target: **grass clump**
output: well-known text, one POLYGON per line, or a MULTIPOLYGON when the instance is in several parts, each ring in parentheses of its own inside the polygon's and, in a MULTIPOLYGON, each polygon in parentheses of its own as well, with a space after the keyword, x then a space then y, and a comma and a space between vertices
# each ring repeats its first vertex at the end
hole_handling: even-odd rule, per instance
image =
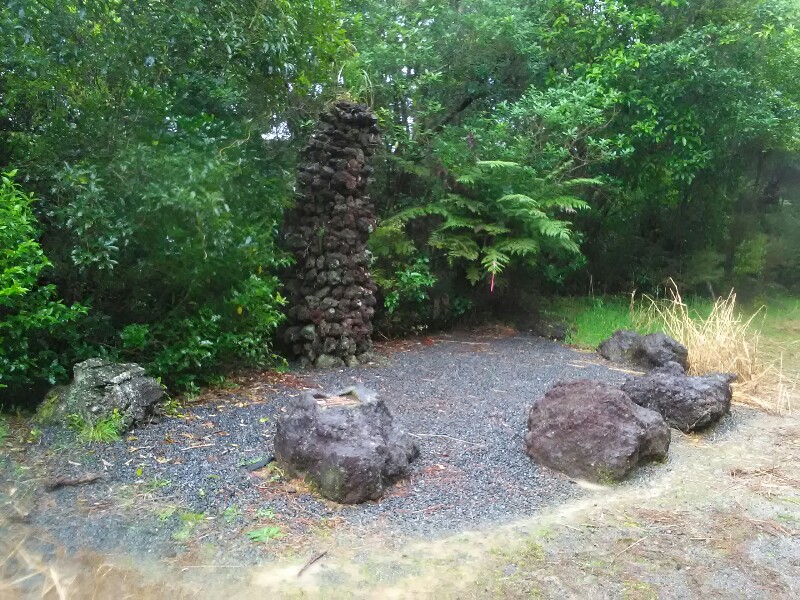
POLYGON ((0 444, 4 443, 9 434, 9 428, 7 423, 5 419, 0 415, 0 444))
POLYGON ((188 541, 197 527, 205 520, 205 513, 187 512, 181 512, 179 516, 180 527, 177 531, 173 533, 172 538, 177 541, 182 542, 188 541))
POLYGON ((124 416, 115 408, 110 416, 94 421, 88 420, 79 415, 75 414, 68 415, 68 421, 71 428, 77 432, 78 439, 85 442, 110 442, 120 440, 124 424, 124 416))
POLYGON ((645 295, 645 300, 650 304, 647 308, 650 321, 660 326, 665 333, 685 346, 689 352, 689 373, 696 375, 718 372, 737 374, 741 382, 748 382, 758 377, 763 369, 758 360, 759 331, 752 326, 758 312, 745 319, 736 306, 736 295, 733 291, 726 297, 720 297, 715 301, 707 315, 703 315, 683 302, 677 287, 673 286, 670 292, 670 299, 657 300, 645 295))
POLYGON ((732 290, 727 297, 721 297, 703 311, 690 307, 683 300, 674 282, 668 299, 658 300, 646 296, 648 321, 688 348, 689 375, 701 375, 711 373, 733 373, 737 375, 737 382, 734 386, 734 400, 776 412, 791 411, 791 400, 797 381, 790 387, 791 377, 787 379, 784 374, 782 352, 778 355, 773 351, 769 360, 762 357, 760 350, 761 330, 758 325, 765 321, 759 318, 765 308, 762 304, 747 317, 737 306, 736 295, 732 290))

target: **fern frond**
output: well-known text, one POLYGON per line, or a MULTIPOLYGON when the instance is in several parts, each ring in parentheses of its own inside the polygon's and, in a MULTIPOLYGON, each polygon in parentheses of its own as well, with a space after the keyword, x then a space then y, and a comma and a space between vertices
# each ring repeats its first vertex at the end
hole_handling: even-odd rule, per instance
POLYGON ((507 194, 499 198, 496 202, 507 204, 523 204, 528 206, 537 207, 539 206, 539 201, 534 199, 527 195, 523 194, 516 193, 514 194, 507 194))
POLYGON ((539 209, 539 201, 523 194, 508 194, 498 199, 497 202, 508 216, 511 216, 526 220, 535 219, 547 219, 548 217, 546 213, 539 209))
POLYGON ((475 185, 477 177, 473 174, 465 173, 456 178, 456 181, 464 185, 475 185))
POLYGON ((466 273, 466 277, 470 284, 474 286, 483 278, 484 274, 474 263, 467 267, 466 273))
POLYGON ((566 188, 570 188, 584 185, 595 186, 601 186, 605 184, 601 179, 595 178, 576 178, 570 180, 564 181, 561 185, 566 188))
POLYGON ((388 225, 381 224, 370 237, 369 244, 370 250, 377 256, 391 257, 392 256, 410 256, 418 252, 414 243, 405 236, 402 225, 388 225))
POLYGON ((449 194, 442 200, 442 204, 448 207, 463 209, 476 214, 482 212, 485 208, 484 204, 479 201, 466 198, 466 197, 455 194, 449 194))
POLYGON ((435 231, 429 239, 429 243, 432 247, 444 250, 450 258, 463 258, 467 260, 476 260, 480 253, 480 249, 478 245, 472 238, 467 235, 453 235, 443 232, 435 231))
POLYGON ((512 232, 511 229, 502 225, 489 223, 481 223, 474 228, 475 233, 485 233, 489 235, 496 236, 512 232))
POLYGON ((447 208, 437 203, 426 205, 406 208, 383 220, 382 224, 388 226, 402 225, 411 220, 432 215, 448 216, 449 212, 447 208))
POLYGON ((569 223, 551 219, 543 219, 537 223, 538 229, 543 235, 561 240, 567 240, 571 239, 571 233, 568 227, 569 223))
POLYGON ((475 231, 477 227, 481 224, 479 220, 459 216, 454 214, 448 214, 444 223, 436 229, 439 231, 443 231, 455 229, 467 229, 475 231))
POLYGON ((495 244, 495 248, 504 253, 521 256, 536 254, 540 251, 540 247, 538 242, 529 238, 511 238, 495 244))
POLYGON ((586 210, 590 209, 590 205, 583 200, 574 196, 565 195, 541 200, 541 205, 548 208, 553 207, 570 212, 575 212, 579 210, 586 210))
POLYGON ((481 263, 486 271, 491 274, 496 275, 502 272, 505 267, 510 261, 510 256, 500 251, 495 247, 484 248, 484 255, 481 261, 481 263))
POLYGON ((518 169, 522 167, 518 162, 507 161, 497 160, 487 160, 485 161, 477 161, 477 165, 481 167, 486 167, 490 169, 518 169))

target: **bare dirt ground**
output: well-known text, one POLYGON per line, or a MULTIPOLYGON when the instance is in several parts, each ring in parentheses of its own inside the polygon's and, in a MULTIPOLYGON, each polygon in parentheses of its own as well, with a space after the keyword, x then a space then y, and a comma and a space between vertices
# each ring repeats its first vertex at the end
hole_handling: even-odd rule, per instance
POLYGON ((86 547, 68 555, 63 544, 44 529, 8 517, 0 526, 0 598, 21 598, 405 598, 795 598, 800 596, 800 419, 797 414, 773 415, 738 405, 724 426, 703 434, 684 435, 674 430, 669 462, 644 468, 630 481, 612 487, 588 486, 579 494, 512 521, 433 537, 422 532, 348 526, 311 529, 293 549, 291 543, 258 564, 228 564, 202 555, 202 547, 176 561, 154 553, 96 552, 86 547))

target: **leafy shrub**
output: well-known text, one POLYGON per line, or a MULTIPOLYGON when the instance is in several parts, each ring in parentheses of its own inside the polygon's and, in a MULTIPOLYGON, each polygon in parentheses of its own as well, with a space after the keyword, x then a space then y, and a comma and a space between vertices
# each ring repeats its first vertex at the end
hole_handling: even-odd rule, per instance
POLYGON ((767 248, 769 240, 768 236, 762 233, 758 233, 752 237, 741 242, 737 248, 735 256, 734 269, 735 276, 744 276, 757 277, 761 276, 764 268, 767 255, 767 248))
POLYGON ((431 287, 436 283, 437 279, 430 271, 429 262, 427 258, 416 259, 413 264, 408 266, 404 269, 396 271, 394 279, 386 282, 384 286, 385 295, 384 306, 390 315, 394 313, 400 304, 418 305, 428 299, 427 289, 431 287))
POLYGON ((270 347, 282 303, 274 275, 284 263, 275 244, 283 208, 290 200, 295 156, 307 110, 313 113, 322 99, 307 98, 302 109, 289 108, 324 76, 343 43, 338 4, 331 0, 265 3, 254 20, 252 8, 232 0, 181 0, 140 4, 56 3, 51 6, 14 0, 0 14, 0 164, 28 164, 26 184, 43 200, 34 208, 46 228, 42 247, 55 266, 50 275, 67 302, 80 302, 92 308, 80 331, 88 354, 102 353, 141 363, 175 389, 198 385, 231 366, 259 365, 272 358, 270 347), (284 128, 292 134, 265 137, 284 128))
POLYGON ((438 281, 431 271, 428 257, 418 257, 388 277, 382 269, 376 269, 374 273, 375 279, 383 295, 383 313, 379 315, 377 325, 379 330, 396 334, 406 334, 430 320, 430 290, 438 281))
POLYGON ((258 367, 281 360, 271 350, 271 341, 275 330, 284 319, 281 309, 285 301, 277 290, 279 283, 276 277, 253 275, 216 310, 211 307, 200 308, 196 314, 179 319, 167 319, 149 326, 140 324, 128 325, 121 333, 123 346, 130 355, 147 362, 150 371, 172 387, 180 389, 193 389, 199 384, 208 383, 222 371, 237 367, 258 367))
POLYGON ((39 244, 35 218, 31 209, 32 198, 23 192, 13 179, 15 175, 14 171, 3 174, 0 183, 0 388, 23 386, 42 379, 54 382, 65 375, 65 356, 58 349, 58 339, 65 336, 78 318, 86 312, 80 305, 67 306, 58 299, 55 285, 42 283, 42 278, 51 265, 39 244))

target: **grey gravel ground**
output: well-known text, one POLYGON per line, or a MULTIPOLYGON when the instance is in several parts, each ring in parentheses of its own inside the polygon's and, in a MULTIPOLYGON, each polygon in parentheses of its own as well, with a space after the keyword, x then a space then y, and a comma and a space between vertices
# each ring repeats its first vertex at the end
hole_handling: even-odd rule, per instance
POLYGON ((31 524, 47 531, 70 551, 88 547, 171 556, 180 555, 189 543, 204 548, 209 557, 249 562, 261 556, 245 536, 248 531, 275 524, 289 540, 336 526, 365 532, 379 527, 387 536, 436 536, 508 522, 583 493, 574 482, 533 464, 524 453, 525 420, 530 404, 557 380, 584 377, 619 383, 626 375, 606 368, 599 359, 539 338, 445 335, 423 342, 405 342, 390 353, 386 366, 297 373, 306 383, 331 391, 357 382, 378 391, 409 431, 420 437, 421 458, 414 463, 412 476, 379 502, 343 507, 321 501, 300 486, 280 480, 276 472, 249 473, 242 465, 271 455, 276 418, 297 387, 254 385, 216 392, 210 399, 187 408, 183 418, 169 418, 139 429, 119 443, 93 445, 88 451, 62 441, 57 433, 48 432, 38 448, 28 449, 18 463, 43 465, 52 476, 76 476, 88 473, 103 473, 102 482, 75 488, 65 488, 31 499, 31 524))

